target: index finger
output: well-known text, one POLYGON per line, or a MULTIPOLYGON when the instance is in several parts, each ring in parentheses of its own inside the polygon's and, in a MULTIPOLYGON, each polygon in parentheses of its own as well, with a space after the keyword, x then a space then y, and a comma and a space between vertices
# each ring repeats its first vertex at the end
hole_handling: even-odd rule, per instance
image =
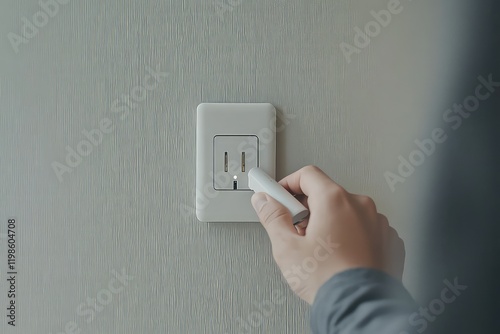
POLYGON ((341 187, 336 183, 318 167, 312 165, 304 167, 280 180, 279 183, 290 192, 296 194, 302 194, 309 196, 315 193, 320 192, 329 187, 341 187))

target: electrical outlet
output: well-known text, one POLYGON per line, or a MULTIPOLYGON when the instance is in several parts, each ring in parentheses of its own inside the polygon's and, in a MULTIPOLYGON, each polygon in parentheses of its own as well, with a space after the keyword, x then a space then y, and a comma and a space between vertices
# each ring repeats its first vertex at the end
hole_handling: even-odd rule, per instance
POLYGON ((219 191, 246 190, 251 190, 248 186, 248 171, 254 167, 258 167, 258 152, 259 142, 258 137, 254 135, 250 136, 238 136, 218 135, 214 137, 214 155, 213 159, 214 163, 214 175, 220 172, 228 176, 220 179, 214 179, 214 189, 219 191))
POLYGON ((253 192, 248 185, 248 172, 255 167, 259 167, 274 178, 275 174, 276 154, 276 109, 269 103, 201 103, 197 109, 197 116, 196 147, 197 151, 196 174, 196 214, 198 219, 203 222, 257 222, 258 218, 251 204, 251 198, 253 192))

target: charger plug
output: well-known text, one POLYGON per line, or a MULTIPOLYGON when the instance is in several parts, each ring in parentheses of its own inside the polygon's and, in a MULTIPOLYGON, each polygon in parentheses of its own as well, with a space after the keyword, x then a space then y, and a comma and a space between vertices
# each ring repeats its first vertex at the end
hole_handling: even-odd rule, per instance
POLYGON ((293 219, 293 224, 295 225, 303 221, 309 214, 309 210, 282 186, 260 168, 256 167, 250 170, 248 174, 248 182, 249 188, 255 192, 263 192, 268 194, 279 202, 289 210, 293 219))

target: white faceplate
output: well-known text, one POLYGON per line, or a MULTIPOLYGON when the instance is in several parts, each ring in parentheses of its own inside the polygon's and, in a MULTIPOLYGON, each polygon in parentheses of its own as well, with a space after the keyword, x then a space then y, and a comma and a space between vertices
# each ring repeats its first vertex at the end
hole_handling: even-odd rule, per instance
POLYGON ((196 150, 197 154, 196 169, 196 214, 198 219, 203 222, 258 222, 258 218, 251 204, 251 197, 254 193, 248 187, 248 171, 253 167, 259 167, 275 179, 276 151, 276 110, 270 103, 201 103, 197 109, 196 150))

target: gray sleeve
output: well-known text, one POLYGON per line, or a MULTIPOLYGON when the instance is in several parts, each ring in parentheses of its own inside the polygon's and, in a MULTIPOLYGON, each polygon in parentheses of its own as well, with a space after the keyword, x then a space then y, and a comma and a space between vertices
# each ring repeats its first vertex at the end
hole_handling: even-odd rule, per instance
POLYGON ((370 333, 399 334, 412 333, 409 327, 409 317, 417 308, 416 304, 401 282, 380 271, 361 268, 346 271, 333 276, 319 289, 311 310, 311 327, 314 334, 351 334, 370 333))

